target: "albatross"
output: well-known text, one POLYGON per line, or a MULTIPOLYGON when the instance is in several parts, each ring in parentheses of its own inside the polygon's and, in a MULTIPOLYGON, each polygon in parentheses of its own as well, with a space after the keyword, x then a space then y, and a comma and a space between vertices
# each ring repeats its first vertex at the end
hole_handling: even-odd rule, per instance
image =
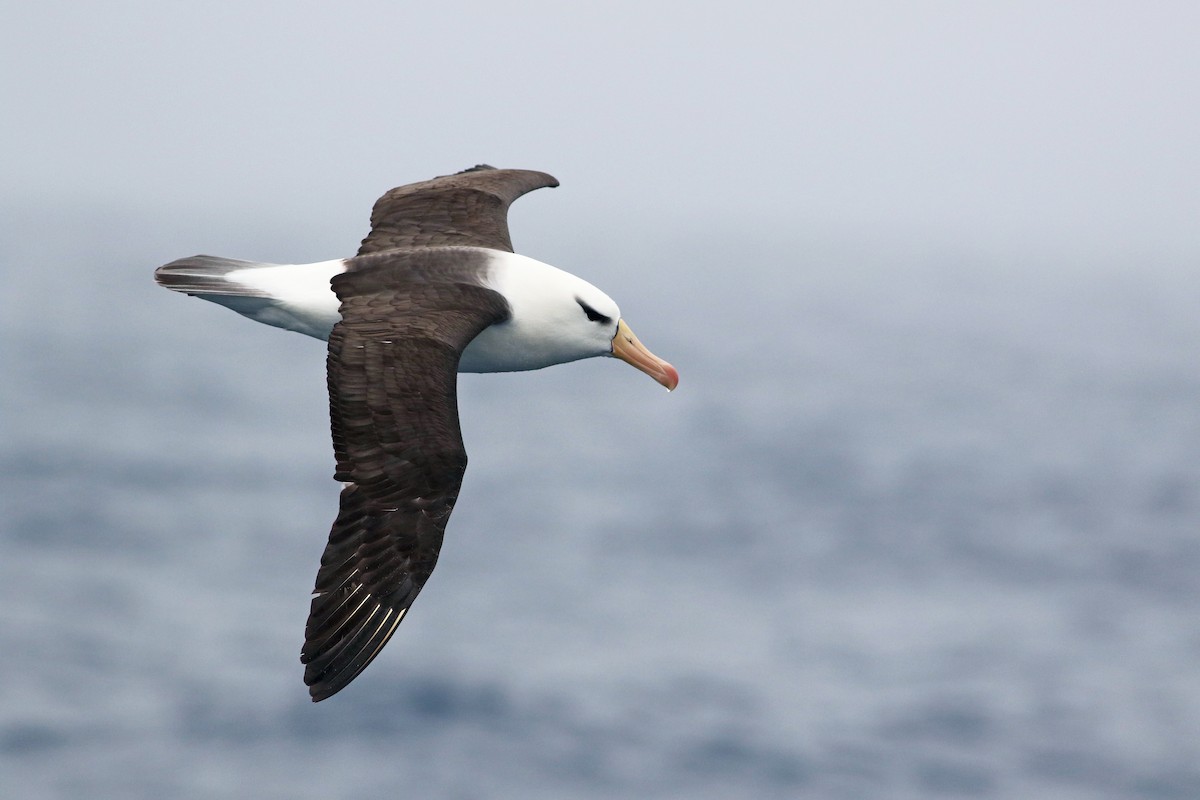
POLYGON ((391 189, 374 204, 370 230, 354 257, 308 264, 272 264, 200 255, 174 261, 155 270, 158 285, 223 305, 253 320, 327 341, 327 377, 336 480, 343 482, 338 509, 316 578, 301 656, 312 701, 322 701, 344 688, 367 667, 390 639, 434 569, 467 463, 457 410, 456 374, 531 370, 597 356, 611 356, 630 364, 672 391, 680 381, 676 369, 641 345, 609 296, 581 278, 513 251, 506 216, 511 202, 534 189, 559 186, 546 172, 477 166, 454 174, 391 189))

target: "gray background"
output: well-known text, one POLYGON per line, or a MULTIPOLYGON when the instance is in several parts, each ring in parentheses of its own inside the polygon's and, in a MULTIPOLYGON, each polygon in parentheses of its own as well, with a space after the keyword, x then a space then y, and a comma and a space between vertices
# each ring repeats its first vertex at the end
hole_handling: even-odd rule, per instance
POLYGON ((1200 409, 1200 14, 1193 3, 441 3, 41 3, 0 4, 0 244, 1 294, 0 769, 8 796, 165 798, 472 797, 1187 798, 1200 797, 1200 409), (682 372, 676 394, 607 359, 517 376, 464 376, 460 398, 471 465, 437 573, 382 657, 344 693, 315 707, 306 700, 297 659, 310 586, 335 506, 320 345, 154 287, 153 267, 196 252, 297 263, 350 255, 365 232, 370 205, 387 188, 482 162, 551 171, 564 185, 520 200, 510 217, 517 250, 580 274, 613 294, 640 338, 682 372))

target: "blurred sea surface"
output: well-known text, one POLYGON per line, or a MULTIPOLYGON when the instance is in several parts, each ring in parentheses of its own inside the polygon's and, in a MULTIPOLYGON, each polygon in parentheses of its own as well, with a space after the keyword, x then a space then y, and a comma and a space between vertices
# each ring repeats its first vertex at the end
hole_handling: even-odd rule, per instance
MULTIPOLYGON (((312 580, 336 506, 324 392, 324 345, 155 288, 151 269, 184 254, 170 230, 82 214, 49 240, 10 214, 0 246, 7 289, 0 322, 2 426, 0 768, 7 797, 268 798, 415 796, 442 798, 1200 798, 1200 282, 1193 269, 1123 260, 1096 266, 1033 256, 999 262, 978 256, 727 238, 585 246, 580 263, 523 249, 580 274, 615 296, 637 334, 683 375, 673 396, 617 362, 594 360, 523 375, 463 376, 459 396, 471 464, 436 573, 383 655, 343 693, 316 706, 308 702, 298 657, 312 580)), ((245 249, 220 255, 271 258, 268 244, 245 233, 245 249)))

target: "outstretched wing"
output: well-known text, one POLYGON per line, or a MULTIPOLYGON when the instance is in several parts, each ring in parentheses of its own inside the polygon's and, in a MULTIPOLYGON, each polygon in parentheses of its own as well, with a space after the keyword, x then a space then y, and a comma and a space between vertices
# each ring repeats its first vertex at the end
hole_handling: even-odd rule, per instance
POLYGON ((507 212, 511 203, 524 194, 542 187, 556 187, 560 182, 546 173, 525 170, 497 169, 484 164, 459 173, 392 189, 375 202, 371 217, 372 230, 361 244, 358 254, 363 255, 389 249, 440 246, 471 246, 513 251, 507 223, 507 212))
POLYGON ((388 641, 433 570, 467 462, 460 431, 456 400, 457 366, 462 349, 484 328, 507 317, 508 307, 502 296, 472 281, 458 278, 442 262, 454 253, 391 253, 357 260, 356 269, 335 277, 331 283, 341 302, 342 319, 330 336, 327 362, 332 434, 337 463, 336 478, 346 483, 317 578, 301 657, 313 701, 321 701, 342 689, 364 669, 388 641))

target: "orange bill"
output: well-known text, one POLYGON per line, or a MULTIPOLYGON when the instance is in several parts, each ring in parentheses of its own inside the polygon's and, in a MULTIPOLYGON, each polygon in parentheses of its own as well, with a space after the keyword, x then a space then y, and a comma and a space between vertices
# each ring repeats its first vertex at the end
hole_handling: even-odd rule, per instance
POLYGON ((612 341, 612 355, 622 360, 649 375, 670 391, 675 389, 679 381, 679 374, 672 365, 654 355, 645 347, 622 319, 618 321, 617 332, 612 341))

